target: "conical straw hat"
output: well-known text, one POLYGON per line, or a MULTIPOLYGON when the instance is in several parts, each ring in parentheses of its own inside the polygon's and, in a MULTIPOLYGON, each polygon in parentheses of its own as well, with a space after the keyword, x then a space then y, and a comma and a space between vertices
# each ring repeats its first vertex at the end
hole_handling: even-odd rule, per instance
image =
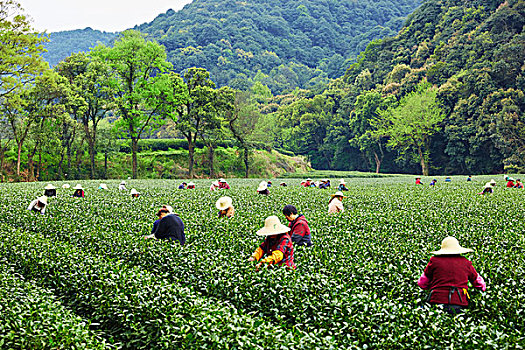
POLYGON ((330 195, 333 197, 340 196, 344 198, 346 198, 346 196, 344 196, 344 194, 340 191, 335 192, 337 193, 330 195))
POLYGON ((98 186, 102 189, 103 189, 107 190, 108 188, 106 184, 104 183, 102 183, 98 186))
POLYGON ((257 191, 263 191, 267 189, 267 182, 265 181, 261 181, 257 189, 257 191))
POLYGON ((49 204, 48 203, 48 197, 46 196, 40 196, 42 197, 38 197, 37 200, 45 205, 49 204))
POLYGON ((67 189, 71 187, 70 186, 69 184, 63 184, 62 187, 63 189, 67 189))
POLYGON ((276 235, 290 231, 290 228, 280 223, 279 218, 276 216, 270 216, 265 219, 265 222, 264 227, 257 231, 257 235, 262 236, 276 235))
POLYGON ((216 208, 220 210, 225 210, 229 208, 232 204, 232 198, 228 197, 229 196, 225 196, 220 198, 219 198, 216 203, 216 208))
POLYGON ((141 193, 139 192, 134 188, 132 188, 130 194, 130 195, 139 194, 141 193))
POLYGON ((440 250, 431 252, 435 255, 446 255, 461 254, 471 252, 473 252, 473 250, 468 248, 464 248, 460 246, 458 241, 455 237, 448 236, 442 241, 441 248, 440 250))
POLYGON ((56 188, 55 186, 51 184, 47 184, 45 187, 46 190, 52 189, 56 189, 56 188))
POLYGON ((83 187, 79 184, 78 184, 74 187, 72 188, 77 190, 78 189, 83 190, 83 187))

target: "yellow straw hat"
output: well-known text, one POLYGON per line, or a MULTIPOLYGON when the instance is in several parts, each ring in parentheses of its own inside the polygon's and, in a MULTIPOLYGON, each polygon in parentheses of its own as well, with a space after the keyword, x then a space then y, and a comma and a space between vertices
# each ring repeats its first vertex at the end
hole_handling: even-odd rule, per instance
POLYGON ((225 210, 232 206, 232 198, 228 197, 229 196, 225 196, 220 198, 219 198, 216 203, 216 208, 220 210, 225 210))
POLYGON ((344 198, 346 198, 346 196, 344 196, 344 194, 340 191, 335 192, 337 193, 330 195, 333 197, 340 196, 344 198))
POLYGON ((48 197, 46 196, 40 196, 42 197, 38 197, 37 200, 45 205, 49 204, 48 203, 48 197))
POLYGON ((453 237, 449 236, 442 241, 440 250, 431 252, 435 255, 448 255, 461 254, 471 252, 473 252, 473 250, 468 248, 461 247, 457 239, 453 237))
POLYGON ((290 228, 280 223, 279 218, 276 216, 270 216, 265 219, 265 222, 264 227, 257 231, 257 235, 262 236, 266 236, 275 235, 283 233, 290 231, 290 228))
POLYGON ((267 182, 265 181, 261 181, 257 189, 258 193, 259 191, 263 191, 267 189, 267 182))

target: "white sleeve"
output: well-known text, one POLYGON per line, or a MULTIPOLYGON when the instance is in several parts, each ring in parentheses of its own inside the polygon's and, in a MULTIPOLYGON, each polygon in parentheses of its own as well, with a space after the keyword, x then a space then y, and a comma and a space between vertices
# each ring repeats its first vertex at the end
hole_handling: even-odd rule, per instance
POLYGON ((47 205, 44 205, 40 212, 42 213, 40 214, 44 214, 46 209, 47 205))
POLYGON ((28 210, 32 210, 34 206, 35 206, 38 201, 37 199, 36 199, 32 201, 29 205, 27 209, 28 210))

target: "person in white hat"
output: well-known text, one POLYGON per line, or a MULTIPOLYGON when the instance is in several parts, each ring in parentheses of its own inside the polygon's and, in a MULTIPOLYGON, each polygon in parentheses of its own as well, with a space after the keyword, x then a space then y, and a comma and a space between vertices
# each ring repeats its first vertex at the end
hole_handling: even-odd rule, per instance
POLYGON ((506 185, 507 188, 513 188, 515 184, 514 183, 515 180, 511 177, 509 177, 507 181, 508 181, 506 185))
POLYGON ((49 197, 56 197, 56 187, 51 184, 48 184, 44 189, 44 196, 49 197))
POLYGON ((28 207, 28 210, 38 212, 41 214, 45 214, 45 211, 48 203, 47 198, 48 200, 47 196, 41 196, 31 202, 28 207))
POLYGON ((219 188, 222 189, 230 189, 230 186, 224 178, 220 178, 219 181, 219 188))
POLYGON ((213 191, 218 190, 220 185, 218 181, 214 181, 210 186, 210 191, 213 191))
POLYGON ((105 183, 101 183, 98 188, 98 189, 107 190, 108 190, 108 188, 106 184, 105 183))
POLYGON ((234 207, 232 203, 233 202, 231 197, 225 196, 220 198, 219 198, 216 203, 216 207, 219 211, 218 216, 219 218, 224 217, 229 218, 233 217, 235 212, 234 207))
POLYGON ((493 192, 494 187, 496 184, 494 180, 490 180, 492 181, 485 184, 483 189, 482 192, 478 193, 479 194, 483 195, 488 194, 492 194, 493 192))
POLYGON ((72 188, 76 191, 73 193, 73 197, 85 198, 84 197, 84 192, 83 187, 79 184, 72 188))
POLYGON ((270 216, 265 219, 264 227, 257 231, 257 235, 266 237, 263 243, 259 246, 248 260, 249 261, 259 261, 255 268, 259 269, 263 264, 283 266, 284 265, 289 268, 295 269, 296 267, 294 263, 294 250, 292 241, 289 234, 290 228, 280 223, 278 216, 270 216), (262 259, 265 255, 267 256, 263 259, 262 259))
POLYGON ((342 200, 347 197, 340 191, 335 192, 337 193, 331 195, 332 197, 329 202, 328 205, 328 214, 333 214, 341 212, 345 212, 344 211, 342 200))
POLYGON ((132 188, 130 192, 131 197, 134 198, 138 198, 140 196, 140 192, 139 192, 134 188, 132 188))
POLYGON ((195 189, 195 185, 196 187, 195 183, 190 181, 187 185, 187 189, 195 189))
POLYGON ((434 255, 430 260, 423 273, 418 280, 418 286, 423 289, 431 291, 428 300, 431 304, 438 304, 443 305, 445 311, 452 314, 460 313, 462 308, 468 306, 468 299, 470 299, 468 292, 468 281, 476 288, 486 291, 486 284, 482 277, 478 274, 470 261, 461 255, 473 251, 472 249, 461 247, 457 239, 449 236, 443 239, 440 250, 432 252, 434 255))
POLYGON ((126 191, 127 190, 126 187, 126 182, 124 181, 122 181, 119 185, 118 189, 122 191, 126 191))
POLYGON ((268 196, 269 194, 269 190, 267 186, 267 182, 265 181, 261 181, 257 189, 258 194, 264 195, 268 196))
POLYGON ((340 182, 338 187, 338 191, 348 191, 348 188, 346 187, 346 183, 344 179, 340 179, 340 182))

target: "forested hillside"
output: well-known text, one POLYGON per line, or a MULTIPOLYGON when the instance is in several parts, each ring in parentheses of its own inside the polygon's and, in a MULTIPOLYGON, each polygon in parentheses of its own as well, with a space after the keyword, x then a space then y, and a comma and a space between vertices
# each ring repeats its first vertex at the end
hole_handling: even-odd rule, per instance
POLYGON ((118 33, 103 32, 95 29, 89 28, 68 31, 54 32, 49 34, 49 42, 45 43, 45 47, 47 51, 42 54, 45 60, 52 66, 54 66, 73 53, 90 51, 88 50, 100 43, 108 45, 117 37, 118 33))
MULTIPOLYGON (((180 72, 192 66, 202 67, 210 71, 212 79, 220 86, 229 85, 243 90, 256 80, 268 85, 275 94, 290 91, 297 87, 306 88, 327 83, 329 78, 342 76, 349 65, 371 40, 395 35, 403 24, 406 17, 420 4, 422 0, 382 0, 378 1, 332 0, 317 1, 281 0, 260 1, 196 0, 177 12, 172 10, 160 15, 150 23, 146 23, 134 28, 157 40, 166 47, 169 61, 173 63, 175 71, 180 72)), ((86 51, 100 41, 107 46, 115 37, 115 33, 106 33, 87 28, 82 30, 51 33, 44 58, 53 66, 74 52, 86 51)))
POLYGON ((525 2, 521 0, 499 1, 428 0, 412 14, 398 36, 371 43, 356 63, 349 68, 342 79, 334 80, 320 96, 304 91, 279 100, 279 108, 274 115, 277 128, 273 135, 284 135, 279 142, 286 148, 295 152, 310 154, 314 168, 377 170, 388 172, 420 172, 425 166, 428 173, 487 173, 524 170, 525 150, 525 98, 523 93, 525 86, 525 35, 522 30, 525 23, 525 2), (424 102, 433 107, 418 114, 424 102))

